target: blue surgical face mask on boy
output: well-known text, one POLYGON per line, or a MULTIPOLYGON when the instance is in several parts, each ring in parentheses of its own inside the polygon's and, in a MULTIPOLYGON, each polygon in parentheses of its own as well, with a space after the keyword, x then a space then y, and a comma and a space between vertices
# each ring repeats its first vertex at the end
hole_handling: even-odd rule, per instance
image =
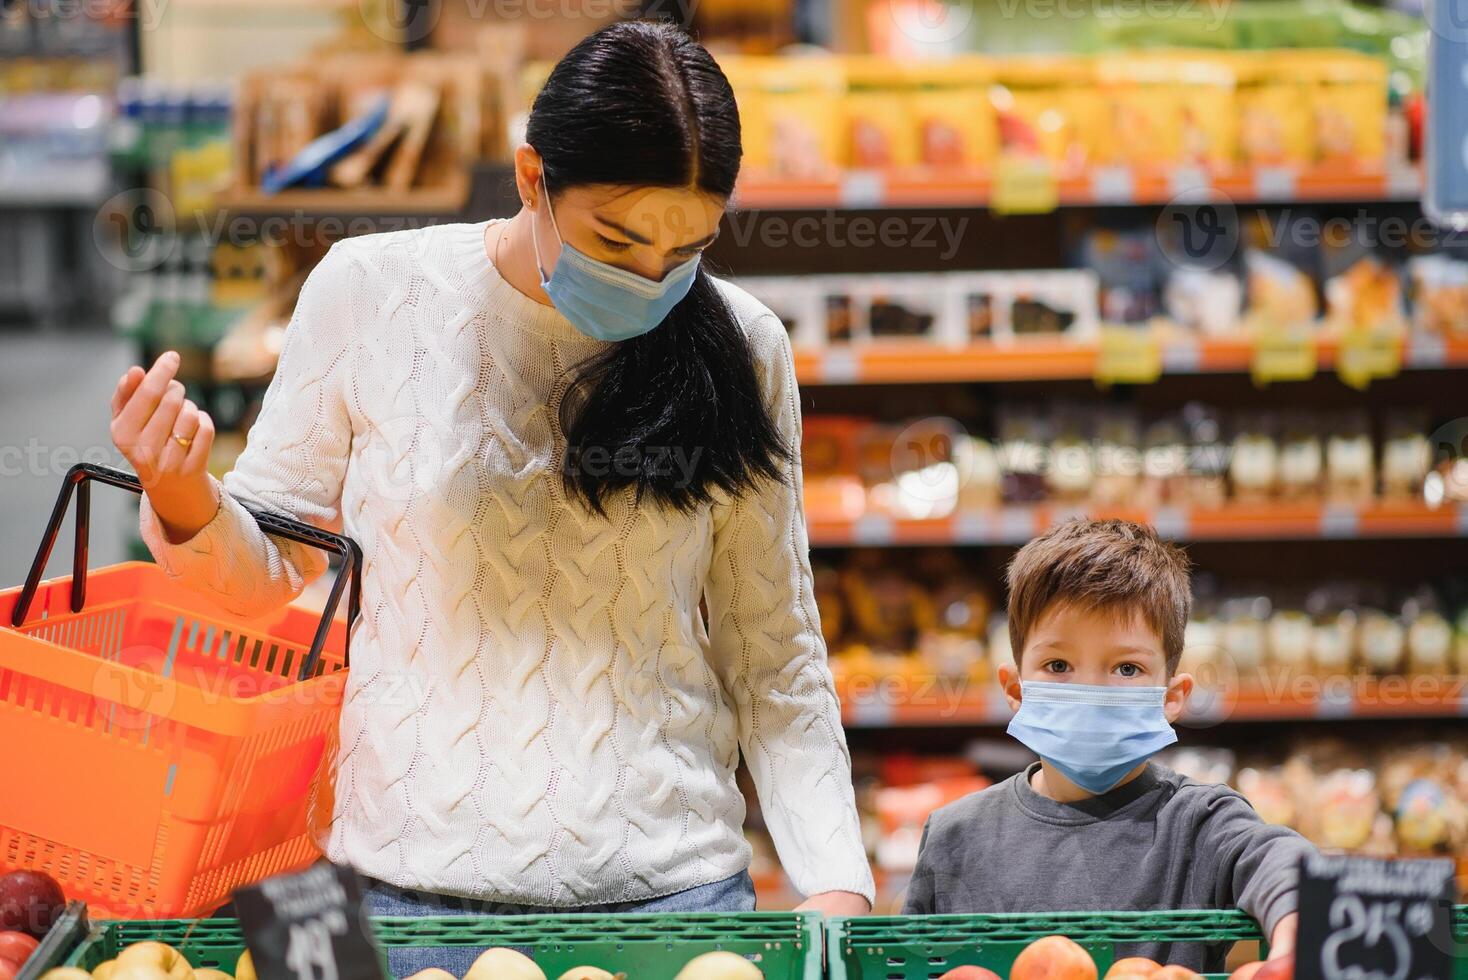
POLYGON ((1076 785, 1095 795, 1107 792, 1152 755, 1178 740, 1164 713, 1167 687, 1118 687, 1049 682, 1025 681, 1021 682, 1021 704, 1007 731, 1076 785))
POLYGON ((672 269, 656 282, 591 257, 565 242, 559 231, 548 194, 545 190, 547 209, 561 247, 553 274, 547 276, 541 260, 535 219, 532 214, 531 227, 541 285, 558 311, 582 334, 601 341, 623 341, 648 333, 659 325, 678 302, 686 296, 694 281, 702 253, 697 254, 672 269))

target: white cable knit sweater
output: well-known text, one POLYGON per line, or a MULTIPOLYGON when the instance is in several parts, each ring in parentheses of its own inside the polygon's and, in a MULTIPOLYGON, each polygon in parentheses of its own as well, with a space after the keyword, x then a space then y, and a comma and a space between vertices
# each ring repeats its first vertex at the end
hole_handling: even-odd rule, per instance
MULTIPOLYGON (((398 886, 491 900, 563 907, 646 899, 728 877, 746 868, 751 854, 740 830, 746 806, 733 776, 742 746, 783 866, 803 894, 836 889, 874 896, 854 803, 849 759, 812 592, 797 464, 786 483, 687 515, 616 499, 603 519, 565 496, 558 474, 564 452, 556 411, 571 368, 599 348, 556 312, 513 290, 486 259, 483 223, 354 238, 335 246, 305 284, 260 416, 224 488, 237 499, 348 534, 364 551, 362 616, 354 630, 329 857, 398 886)), ((163 569, 242 614, 258 613, 290 600, 326 567, 320 552, 268 538, 228 494, 214 520, 185 544, 167 543, 145 501, 142 537, 163 569)), ((783 436, 798 448, 801 422, 788 339, 778 319, 747 293, 723 283, 727 300, 752 342, 762 383, 783 436)))

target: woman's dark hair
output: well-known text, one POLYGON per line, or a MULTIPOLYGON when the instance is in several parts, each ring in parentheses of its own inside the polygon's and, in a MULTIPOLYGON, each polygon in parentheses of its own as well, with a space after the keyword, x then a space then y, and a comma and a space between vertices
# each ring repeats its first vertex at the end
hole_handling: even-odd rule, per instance
MULTIPOLYGON (((568 442, 564 479, 567 490, 601 514, 609 494, 632 487, 639 501, 646 498, 687 512, 711 500, 714 488, 733 495, 752 488, 762 478, 780 479, 794 449, 784 443, 764 404, 749 340, 701 265, 690 291, 654 331, 613 345, 579 366, 560 407, 560 424, 568 442), (586 466, 590 459, 606 460, 608 465, 586 466)), ((672 24, 637 21, 616 23, 585 38, 558 63, 533 103, 525 138, 541 157, 547 194, 587 184, 692 187, 725 199, 732 193, 742 156, 740 122, 731 86, 708 52, 672 24)))

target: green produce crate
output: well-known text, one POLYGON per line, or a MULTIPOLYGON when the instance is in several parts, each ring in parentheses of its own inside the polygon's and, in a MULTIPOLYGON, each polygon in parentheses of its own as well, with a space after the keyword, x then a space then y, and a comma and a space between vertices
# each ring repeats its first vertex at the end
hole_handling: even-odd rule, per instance
MULTIPOLYGON (((403 946, 509 946, 525 950, 552 980, 570 968, 587 964, 627 973, 629 980, 671 980, 689 959, 711 950, 728 950, 752 958, 770 980, 822 980, 822 921, 819 913, 755 912, 732 914, 569 914, 487 917, 373 918, 377 939, 384 948, 403 946)), ((175 947, 196 967, 211 966, 231 973, 245 946, 235 919, 207 919, 113 922, 100 924, 66 962, 90 970, 136 941, 159 940, 175 947)))
POLYGON ((1040 914, 1014 913, 967 915, 837 917, 827 921, 829 976, 833 980, 927 980, 959 965, 977 965, 1006 977, 1015 958, 1032 941, 1054 933, 1070 937, 1089 951, 1102 974, 1114 962, 1114 944, 1154 940, 1215 941, 1257 940, 1263 938, 1253 920, 1243 912, 1202 910, 1173 912, 1071 912, 1040 914))
MULTIPOLYGON (((1103 975, 1115 959, 1114 944, 1151 941, 1226 942, 1263 939, 1253 919, 1241 911, 1190 910, 1158 912, 1075 912, 1040 914, 1019 913, 966 915, 836 917, 826 920, 828 976, 831 980, 930 980, 959 965, 976 965, 1006 976, 1019 952, 1033 940, 1052 934, 1066 935, 1087 949, 1103 975)), ((1468 906, 1454 909, 1454 935, 1461 941, 1468 939, 1468 906)), ((1455 980, 1468 980, 1468 960, 1458 959, 1454 971, 1455 980)))

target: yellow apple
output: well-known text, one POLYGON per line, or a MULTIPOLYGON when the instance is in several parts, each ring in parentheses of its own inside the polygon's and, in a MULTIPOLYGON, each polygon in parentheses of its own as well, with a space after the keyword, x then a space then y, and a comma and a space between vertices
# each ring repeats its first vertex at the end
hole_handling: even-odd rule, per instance
POLYGON ((428 968, 412 975, 406 980, 458 980, 451 972, 438 968, 428 968))
POLYGON ((110 980, 116 969, 117 963, 116 958, 107 960, 97 966, 91 973, 92 980, 110 980))
POLYGON ((249 950, 245 950, 237 962, 234 975, 235 980, 258 980, 256 972, 253 966, 253 962, 251 954, 249 950))
POLYGON ((49 970, 41 976, 41 980, 89 980, 93 975, 82 969, 71 967, 61 967, 49 970))
POLYGON ((619 980, 625 978, 625 974, 614 974, 601 968, 593 966, 578 966, 565 971, 557 980, 619 980))
POLYGON ((190 964, 176 949, 163 943, 154 941, 147 941, 133 944, 123 949, 117 956, 117 971, 112 975, 115 980, 121 980, 123 968, 131 966, 150 966, 159 969, 164 975, 181 980, 193 980, 194 974, 190 964))
POLYGON ((148 963, 120 963, 111 975, 111 980, 176 980, 174 975, 164 971, 161 967, 148 963))
POLYGON ((230 974, 220 970, 212 968, 201 968, 195 970, 195 976, 196 980, 233 980, 230 974))
POLYGON ((545 973, 530 958, 515 950, 501 947, 488 949, 479 957, 465 974, 463 980, 547 980, 545 973))
POLYGON ((678 974, 676 980, 763 980, 765 974, 756 966, 744 957, 729 951, 715 951, 700 955, 689 961, 678 974))

